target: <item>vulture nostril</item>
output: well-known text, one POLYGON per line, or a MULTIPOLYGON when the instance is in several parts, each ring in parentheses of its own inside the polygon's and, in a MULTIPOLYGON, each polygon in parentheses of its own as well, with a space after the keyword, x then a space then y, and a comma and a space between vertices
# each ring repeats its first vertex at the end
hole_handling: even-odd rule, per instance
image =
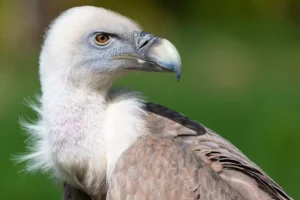
POLYGON ((148 40, 146 41, 141 45, 139 49, 141 49, 146 46, 149 42, 148 40))

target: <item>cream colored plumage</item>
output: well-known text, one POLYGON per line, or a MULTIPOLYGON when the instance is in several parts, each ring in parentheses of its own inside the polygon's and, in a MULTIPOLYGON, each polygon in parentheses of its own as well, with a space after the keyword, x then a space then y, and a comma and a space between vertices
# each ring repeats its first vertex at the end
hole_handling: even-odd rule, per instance
POLYGON ((30 161, 29 170, 44 169, 66 184, 64 199, 90 199, 86 195, 82 195, 81 190, 89 195, 92 200, 103 199, 107 192, 107 199, 204 199, 291 199, 279 186, 229 142, 205 127, 176 112, 155 104, 145 103, 138 94, 126 91, 111 91, 110 86, 117 77, 133 70, 158 71, 175 71, 179 80, 181 72, 181 61, 176 48, 168 41, 145 32, 133 21, 116 13, 100 8, 85 6, 71 9, 62 14, 51 26, 47 34, 40 58, 40 77, 42 88, 41 104, 39 109, 40 121, 35 125, 25 125, 33 135, 33 143, 29 147, 31 153, 21 159, 30 161), (99 35, 110 38, 106 44, 95 41, 99 35))

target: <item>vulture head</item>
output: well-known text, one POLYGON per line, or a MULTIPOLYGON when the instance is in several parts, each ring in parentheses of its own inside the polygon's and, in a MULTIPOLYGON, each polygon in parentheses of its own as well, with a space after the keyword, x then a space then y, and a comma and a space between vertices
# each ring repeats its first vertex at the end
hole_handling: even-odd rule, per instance
POLYGON ((42 90, 45 91, 45 87, 57 85, 61 87, 62 83, 73 85, 77 87, 86 87, 107 89, 115 78, 129 71, 136 71, 141 70, 145 71, 170 72, 175 72, 178 81, 181 74, 181 62, 179 54, 173 44, 167 40, 143 31, 135 22, 119 14, 105 9, 88 6, 73 8, 65 12, 53 22, 47 33, 40 58, 40 73, 42 84, 42 90))

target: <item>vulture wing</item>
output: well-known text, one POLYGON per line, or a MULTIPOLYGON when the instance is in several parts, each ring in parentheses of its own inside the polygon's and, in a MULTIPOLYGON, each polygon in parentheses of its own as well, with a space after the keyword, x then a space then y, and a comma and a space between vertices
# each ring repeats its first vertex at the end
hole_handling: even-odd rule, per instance
POLYGON ((177 138, 163 138, 149 137, 140 140, 129 148, 120 158, 115 170, 109 189, 107 199, 112 200, 134 199, 139 200, 153 199, 162 200, 191 200, 228 199, 237 200, 244 199, 236 190, 231 188, 212 168, 203 161, 193 152, 192 148, 183 141, 177 138))
POLYGON ((239 199, 255 200, 259 199, 266 200, 268 199, 285 200, 291 199, 278 184, 277 184, 258 167, 229 142, 197 122, 193 121, 179 113, 159 105, 148 103, 144 107, 148 114, 149 129, 153 132, 150 137, 140 139, 126 151, 123 153, 118 162, 109 187, 107 199, 115 200, 132 199, 158 199, 163 200, 172 199, 211 200, 209 199, 228 200, 239 199))

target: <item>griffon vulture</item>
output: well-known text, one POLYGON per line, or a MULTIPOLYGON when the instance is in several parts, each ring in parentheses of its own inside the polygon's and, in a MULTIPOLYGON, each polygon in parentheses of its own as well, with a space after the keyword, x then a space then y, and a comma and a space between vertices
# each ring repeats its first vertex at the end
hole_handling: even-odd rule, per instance
POLYGON ((117 200, 133 199, 138 200, 178 200, 237 200, 241 199, 250 200, 266 199, 287 200, 292 198, 276 183, 232 144, 211 130, 181 114, 163 106, 145 102, 139 94, 123 90, 111 91, 111 85, 116 78, 132 71, 175 72, 177 80, 181 74, 181 62, 179 54, 173 44, 167 40, 143 31, 141 27, 128 18, 106 9, 88 6, 71 8, 59 16, 52 24, 46 34, 40 57, 41 105, 36 107, 41 119, 34 125, 26 125, 32 135, 32 142, 28 145, 30 153, 22 157, 22 160, 29 160, 28 170, 40 169, 49 172, 55 177, 65 183, 64 198, 76 200, 85 199, 98 200, 102 199, 117 200))

